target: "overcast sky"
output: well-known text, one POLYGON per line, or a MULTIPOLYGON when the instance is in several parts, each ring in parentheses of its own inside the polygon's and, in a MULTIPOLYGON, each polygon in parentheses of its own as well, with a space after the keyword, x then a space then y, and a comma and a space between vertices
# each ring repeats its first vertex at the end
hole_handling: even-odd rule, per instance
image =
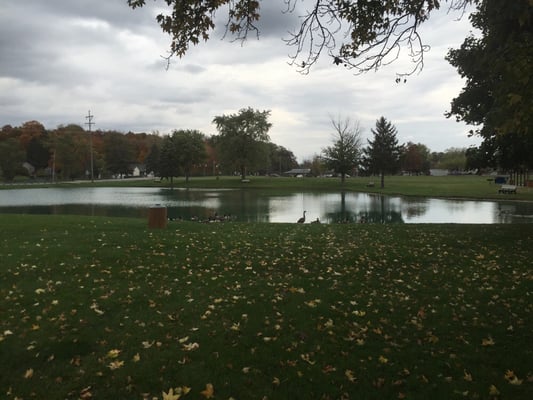
POLYGON ((334 132, 330 118, 349 118, 362 126, 365 143, 379 117, 384 116, 396 126, 400 142, 424 143, 433 151, 443 151, 448 148, 477 145, 481 140, 467 137, 468 127, 444 116, 463 84, 455 69, 443 59, 449 48, 458 48, 471 29, 467 18, 457 21, 459 14, 446 15, 446 10, 435 15, 422 31, 424 42, 432 47, 426 55, 424 71, 400 84, 395 84, 396 72, 406 72, 410 66, 398 62, 379 71, 358 76, 325 58, 307 75, 301 75, 287 62, 293 50, 282 41, 288 29, 297 27, 297 13, 283 15, 283 0, 262 1, 263 19, 260 23, 261 35, 259 41, 252 37, 243 45, 222 39, 222 31, 213 32, 209 42, 193 48, 181 59, 173 59, 169 70, 161 56, 166 54, 170 40, 159 28, 154 17, 165 3, 148 1, 146 8, 131 10, 125 0, 2 0, 0 11, 0 125, 21 126, 25 121, 38 120, 48 129, 71 123, 83 125, 89 109, 94 116, 95 129, 167 134, 176 129, 197 129, 208 135, 218 133, 212 121, 215 116, 233 113, 248 107, 260 110, 271 110, 272 128, 269 133, 272 141, 291 150, 300 161, 316 154, 331 143, 334 132))

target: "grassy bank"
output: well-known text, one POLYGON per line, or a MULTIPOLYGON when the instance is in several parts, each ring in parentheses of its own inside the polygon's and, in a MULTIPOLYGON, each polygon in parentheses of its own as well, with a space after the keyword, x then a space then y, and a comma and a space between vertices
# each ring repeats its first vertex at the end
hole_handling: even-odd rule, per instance
POLYGON ((341 399, 429 399, 530 399, 533 393, 532 274, 531 268, 533 225, 373 225, 215 224, 172 223, 165 229, 148 231, 144 220, 59 216, 30 216, 0 215, 0 385, 2 399, 163 398, 163 392, 189 391, 183 399, 205 399, 213 393, 215 399, 341 399))
MULTIPOLYGON (((496 199, 533 201, 533 188, 519 187, 517 194, 501 194, 497 192, 500 186, 495 184, 485 176, 467 175, 469 176, 445 176, 441 177, 427 176, 388 176, 385 180, 385 189, 380 189, 378 177, 359 177, 349 178, 342 185, 339 178, 315 178, 251 177, 248 183, 242 183, 239 177, 221 177, 217 179, 213 177, 193 177, 187 184, 183 178, 174 178, 174 187, 225 189, 229 188, 266 189, 274 191, 337 191, 341 190, 363 192, 379 193, 396 195, 459 198, 496 199), (369 187, 368 183, 375 183, 369 187)), ((89 182, 63 183, 57 185, 63 186, 128 186, 169 187, 170 183, 164 179, 162 182, 151 179, 124 179, 120 180, 112 180, 89 182)), ((17 186, 4 185, 0 188, 27 187, 35 187, 50 186, 50 184, 41 185, 17 186)))

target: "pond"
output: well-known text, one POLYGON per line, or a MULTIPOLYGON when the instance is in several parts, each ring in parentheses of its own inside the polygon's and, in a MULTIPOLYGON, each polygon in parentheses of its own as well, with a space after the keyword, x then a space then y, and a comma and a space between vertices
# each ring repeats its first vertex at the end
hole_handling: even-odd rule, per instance
POLYGON ((362 193, 301 193, 279 194, 257 190, 229 190, 141 188, 91 188, 74 188, 0 189, 0 213, 51 214, 71 214, 107 216, 147 217, 149 207, 160 204, 167 207, 169 219, 204 220, 217 216, 239 221, 258 222, 296 222, 306 211, 306 223, 318 219, 324 223, 355 222, 392 223, 533 223, 533 203, 527 202, 465 200, 454 200, 430 198, 418 198, 362 193))

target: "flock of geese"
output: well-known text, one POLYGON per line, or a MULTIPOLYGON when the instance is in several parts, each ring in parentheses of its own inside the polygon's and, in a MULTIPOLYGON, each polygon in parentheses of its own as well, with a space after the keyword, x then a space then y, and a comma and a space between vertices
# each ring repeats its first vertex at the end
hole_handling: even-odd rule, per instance
MULTIPOLYGON (((195 216, 191 217, 191 221, 206 222, 206 223, 211 222, 219 222, 230 221, 235 220, 235 217, 227 214, 220 216, 215 212, 215 213, 207 218, 208 219, 203 220, 195 216)), ((297 220, 297 223, 302 224, 306 222, 306 215, 307 211, 303 211, 302 217, 297 220)), ((182 218, 178 217, 179 218, 170 218, 169 216, 168 221, 182 221, 182 218)), ((318 216, 315 221, 314 220, 309 223, 320 223, 318 216)))
MULTIPOLYGON (((305 223, 306 221, 306 212, 308 211, 303 211, 303 216, 297 220, 297 223, 305 223)), ((311 223, 320 223, 320 221, 318 217, 317 216, 316 220, 311 221, 311 223)))

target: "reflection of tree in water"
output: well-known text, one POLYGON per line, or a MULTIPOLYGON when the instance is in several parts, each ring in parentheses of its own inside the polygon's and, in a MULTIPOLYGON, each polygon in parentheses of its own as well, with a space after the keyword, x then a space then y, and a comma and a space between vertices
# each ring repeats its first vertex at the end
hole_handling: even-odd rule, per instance
POLYGON ((337 223, 352 223, 358 221, 357 215, 356 211, 348 210, 346 204, 346 192, 340 192, 341 200, 336 209, 327 210, 329 211, 326 214, 326 220, 337 223))
POLYGON ((358 221, 366 223, 380 223, 384 224, 393 223, 405 223, 400 212, 390 210, 385 212, 377 211, 360 211, 358 221))
POLYGON ((415 201, 410 201, 409 199, 405 199, 403 200, 407 203, 406 204, 402 211, 404 211, 408 218, 421 216, 427 213, 428 209, 427 200, 423 201, 425 200, 418 199, 415 201))
POLYGON ((179 199, 184 204, 179 206, 170 207, 168 213, 170 218, 181 219, 189 219, 208 220, 214 217, 229 217, 230 220, 236 219, 243 221, 268 222, 269 209, 268 196, 258 196, 256 192, 244 190, 229 190, 225 191, 217 190, 210 191, 194 190, 182 190, 165 193, 169 200, 175 200, 179 199))
POLYGON ((346 205, 345 193, 341 193, 341 201, 339 204, 337 209, 329 211, 326 215, 328 220, 333 222, 340 223, 404 223, 401 212, 393 210, 392 206, 385 196, 373 196, 367 210, 357 210, 349 209, 346 205))

